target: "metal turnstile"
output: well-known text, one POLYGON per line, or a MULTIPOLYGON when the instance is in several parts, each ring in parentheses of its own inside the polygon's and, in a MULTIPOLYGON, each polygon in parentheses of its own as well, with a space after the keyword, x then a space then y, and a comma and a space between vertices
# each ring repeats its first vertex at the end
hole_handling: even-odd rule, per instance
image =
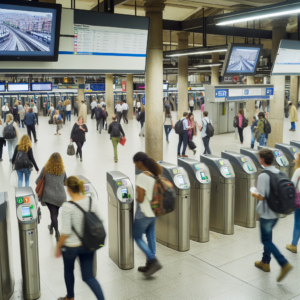
POLYGON ((300 152, 300 150, 297 146, 283 143, 276 143, 275 146, 278 149, 282 151, 285 155, 289 163, 289 173, 288 177, 291 178, 292 178, 294 171, 295 164, 294 162, 296 154, 300 152))
POLYGON ((9 300, 14 292, 14 286, 15 282, 14 277, 12 259, 12 254, 11 233, 10 212, 9 207, 8 194, 1 191, 0 196, 0 300, 9 300))
POLYGON ((119 171, 107 172, 107 188, 108 196, 109 242, 109 256, 116 265, 121 269, 127 270, 134 268, 134 253, 133 228, 134 195, 133 185, 128 177, 119 171))
POLYGON ((163 174, 174 186, 176 193, 176 202, 174 211, 158 218, 156 224, 156 240, 163 245, 178 251, 188 251, 190 248, 190 184, 187 172, 183 168, 176 165, 160 161, 159 163, 163 169, 163 174))
POLYGON ((235 174, 233 169, 230 163, 227 159, 222 158, 212 155, 200 155, 200 161, 206 164, 209 169, 211 176, 211 195, 210 218, 210 230, 220 233, 229 235, 234 233, 234 218, 235 196, 235 174))
POLYGON ((23 295, 24 299, 29 300, 38 299, 41 294, 40 279, 39 260, 38 237, 38 224, 40 220, 40 211, 38 207, 37 202, 34 196, 34 193, 31 187, 16 188, 15 201, 16 199, 16 211, 19 227, 19 231, 20 249, 22 270, 23 288, 23 295))
POLYGON ((256 213, 257 199, 253 197, 250 191, 250 187, 256 187, 258 174, 256 167, 254 163, 250 157, 242 154, 230 151, 222 151, 221 154, 222 158, 226 158, 231 164, 234 170, 235 174, 235 205, 234 220, 234 224, 245 227, 250 228, 256 228, 256 213))
POLYGON ((258 173, 258 176, 262 171, 263 167, 261 165, 259 161, 258 151, 257 149, 247 148, 240 148, 240 153, 247 156, 251 158, 252 162, 254 163, 258 173))
POLYGON ((189 177, 190 183, 190 239, 199 242, 209 242, 209 222, 210 210, 211 188, 211 178, 210 173, 208 167, 204 163, 200 163, 196 160, 180 157, 182 158, 178 158, 178 166, 183 167, 186 171, 189 177))

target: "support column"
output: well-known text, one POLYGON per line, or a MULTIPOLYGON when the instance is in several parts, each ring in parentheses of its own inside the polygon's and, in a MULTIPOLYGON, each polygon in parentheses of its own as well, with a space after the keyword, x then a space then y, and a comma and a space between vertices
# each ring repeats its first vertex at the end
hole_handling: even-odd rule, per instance
MULTIPOLYGON (((270 100, 269 120, 272 127, 272 131, 269 137, 268 142, 268 146, 275 147, 275 143, 282 143, 283 139, 284 110, 285 90, 285 76, 271 76, 271 82, 274 86, 274 99, 270 100)), ((277 52, 280 40, 286 38, 286 27, 289 19, 277 19, 272 22, 273 29, 272 32, 272 51, 271 62, 273 63, 276 57, 277 52)))
POLYGON ((106 109, 108 113, 108 119, 107 123, 109 124, 112 120, 112 116, 115 112, 114 111, 114 102, 113 83, 113 74, 106 74, 105 81, 105 92, 106 100, 105 98, 106 105, 106 109))
POLYGON ((290 76, 290 100, 296 108, 297 106, 298 108, 298 76, 290 76))
MULTIPOLYGON (((218 85, 219 83, 219 66, 213 66, 215 67, 211 67, 211 85, 218 85)), ((218 63, 219 61, 219 53, 212 53, 212 63, 218 63)))
POLYGON ((156 161, 163 160, 163 20, 164 0, 144 0, 144 4, 146 13, 146 17, 150 17, 150 22, 148 42, 147 67, 145 77, 145 95, 146 99, 145 112, 146 116, 145 123, 145 152, 156 161))
POLYGON ((84 96, 85 84, 85 80, 82 76, 81 78, 77 78, 78 86, 78 112, 80 111, 81 103, 81 101, 84 101, 84 96))
MULTIPOLYGON (((256 101, 247 101, 246 104, 246 117, 248 120, 250 126, 252 123, 252 117, 256 115, 255 104, 256 101)), ((247 85, 255 85, 254 76, 247 76, 247 85)))
MULTIPOLYGON (((182 118, 183 117, 183 113, 188 111, 188 55, 184 55, 186 56, 179 56, 178 59, 178 110, 177 115, 178 119, 182 118)), ((187 49, 188 49, 188 38, 190 34, 189 32, 179 32, 178 34, 177 32, 178 38, 178 50, 187 49)))
POLYGON ((126 91, 127 99, 127 103, 129 107, 128 115, 128 119, 133 119, 133 74, 127 74, 126 91))

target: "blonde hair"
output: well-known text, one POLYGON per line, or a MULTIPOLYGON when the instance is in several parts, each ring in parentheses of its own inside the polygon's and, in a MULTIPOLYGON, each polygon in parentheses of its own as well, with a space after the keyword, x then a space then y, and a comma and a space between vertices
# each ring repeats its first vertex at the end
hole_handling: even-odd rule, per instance
POLYGON ((145 111, 145 107, 142 103, 141 110, 141 112, 144 112, 145 111))
POLYGON ((116 104, 119 104, 119 100, 118 101, 117 99, 116 104))
POLYGON ((45 172, 47 172, 50 174, 59 176, 65 172, 65 169, 63 161, 61 155, 58 153, 56 152, 52 154, 48 160, 45 166, 45 172))
POLYGON ((8 114, 7 113, 5 122, 7 123, 13 120, 13 115, 12 114, 8 114))
POLYGON ((77 194, 81 193, 81 194, 85 195, 85 192, 84 181, 79 179, 77 176, 71 176, 67 178, 65 182, 65 186, 67 186, 73 193, 77 193, 77 194))
POLYGON ((32 144, 30 139, 28 135, 26 135, 26 134, 22 136, 18 144, 18 151, 22 151, 26 153, 32 148, 32 144))
POLYGON ((296 160, 294 168, 293 173, 299 168, 300 168, 300 161, 297 161, 297 158, 299 159, 300 153, 296 153, 297 156, 298 157, 294 159, 296 160))

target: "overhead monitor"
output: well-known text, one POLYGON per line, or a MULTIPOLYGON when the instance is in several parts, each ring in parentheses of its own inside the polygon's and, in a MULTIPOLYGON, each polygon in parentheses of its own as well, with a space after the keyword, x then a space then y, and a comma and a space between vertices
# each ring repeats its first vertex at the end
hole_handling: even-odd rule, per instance
POLYGON ((168 90, 169 84, 170 83, 163 83, 163 88, 164 92, 166 90, 168 90))
POLYGON ((31 86, 31 91, 52 91, 52 83, 48 83, 50 82, 46 83, 32 83, 31 86))
POLYGON ((288 40, 281 40, 273 66, 272 71, 272 75, 300 75, 300 41, 288 40))
POLYGON ((5 92, 5 83, 0 83, 0 92, 5 92))
POLYGON ((35 2, 10 0, 1 0, 0 7, 0 61, 58 61, 58 54, 60 29, 61 15, 61 5, 35 2))
POLYGON ((243 75, 251 76, 255 75, 257 66, 259 62, 260 53, 263 45, 259 44, 229 44, 222 70, 222 76, 226 76, 243 75))
POLYGON ((8 83, 7 86, 7 91, 10 92, 29 91, 29 84, 27 83, 8 83))

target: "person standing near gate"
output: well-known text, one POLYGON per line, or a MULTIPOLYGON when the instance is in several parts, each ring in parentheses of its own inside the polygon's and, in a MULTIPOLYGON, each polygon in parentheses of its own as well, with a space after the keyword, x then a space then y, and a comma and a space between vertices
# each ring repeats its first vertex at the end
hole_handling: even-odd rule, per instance
POLYGON ((204 118, 202 120, 202 126, 197 123, 198 127, 201 132, 201 134, 205 150, 203 154, 211 154, 211 151, 209 145, 210 138, 207 134, 206 132, 207 128, 207 124, 211 123, 211 121, 208 117, 208 113, 209 112, 205 111, 203 113, 204 118))
POLYGON ((298 122, 298 115, 296 107, 292 104, 293 103, 289 101, 288 103, 289 105, 289 112, 291 125, 291 129, 288 131, 296 131, 296 127, 295 122, 298 122))
POLYGON ((91 118, 92 120, 95 114, 95 111, 97 107, 97 104, 96 99, 93 99, 92 103, 90 104, 91 110, 91 118))
POLYGON ((36 118, 36 124, 39 125, 38 122, 38 110, 36 105, 35 104, 34 102, 33 104, 33 112, 36 118))
POLYGON ((127 118, 129 107, 127 103, 123 101, 121 108, 122 106, 122 114, 124 123, 128 124, 128 120, 127 118))
POLYGON ((194 102, 193 97, 189 102, 189 104, 190 112, 193 113, 194 107, 194 102))
POLYGON ((76 116, 76 114, 78 118, 78 101, 77 99, 74 105, 74 116, 76 116))
POLYGON ((28 113, 26 113, 24 120, 24 122, 27 127, 27 132, 30 139, 31 141, 31 131, 33 134, 35 144, 38 141, 36 137, 35 125, 36 123, 36 118, 33 112, 33 110, 34 109, 30 108, 28 113))

